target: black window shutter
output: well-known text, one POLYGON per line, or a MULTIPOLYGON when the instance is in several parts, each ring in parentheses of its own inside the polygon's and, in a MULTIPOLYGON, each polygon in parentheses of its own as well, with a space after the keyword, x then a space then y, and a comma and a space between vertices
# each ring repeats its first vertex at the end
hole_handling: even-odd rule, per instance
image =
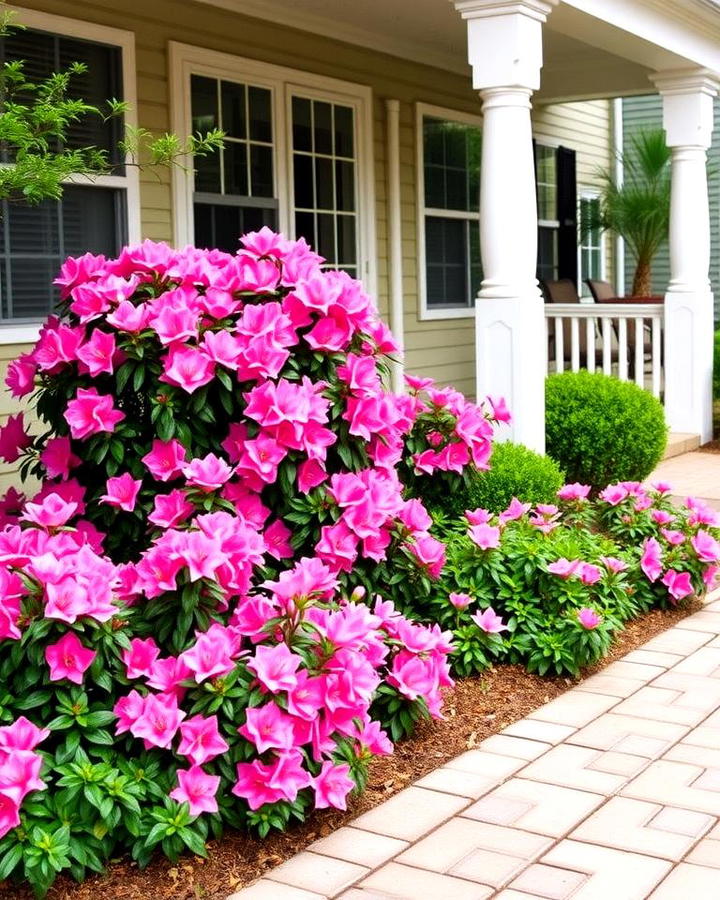
POLYGON ((560 146, 557 150, 557 217, 559 222, 558 237, 558 278, 569 279, 577 284, 578 270, 577 191, 576 174, 576 152, 572 149, 560 146))

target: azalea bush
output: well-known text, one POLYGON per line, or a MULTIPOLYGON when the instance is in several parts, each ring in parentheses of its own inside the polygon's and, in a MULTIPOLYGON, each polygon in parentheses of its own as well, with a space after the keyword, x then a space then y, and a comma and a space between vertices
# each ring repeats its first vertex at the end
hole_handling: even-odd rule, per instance
POLYGON ((485 509, 469 510, 461 521, 439 518, 437 527, 446 540, 448 561, 441 582, 415 601, 422 617, 438 623, 455 634, 453 669, 459 676, 474 673, 500 660, 524 663, 531 672, 575 675, 604 656, 624 622, 654 607, 667 607, 700 595, 717 584, 720 571, 720 517, 700 502, 690 500, 680 508, 670 502, 668 484, 647 488, 634 481, 612 485, 590 500, 590 486, 573 483, 559 489, 555 504, 532 505, 515 500, 498 516, 485 509))
POLYGON ((308 246, 265 230, 245 236, 237 255, 145 242, 110 260, 90 255, 66 261, 59 276, 61 313, 45 325, 35 348, 10 366, 7 382, 14 397, 33 396, 40 428, 31 436, 20 413, 0 428, 0 457, 43 481, 31 500, 9 491, 0 507, 0 834, 0 876, 27 879, 41 893, 63 869, 80 878, 126 850, 142 865, 157 848, 173 859, 184 849, 203 855, 205 840, 227 824, 269 832, 326 805, 344 809, 349 794, 363 787, 368 760, 411 731, 420 717, 440 715, 443 688, 449 684, 450 635, 437 625, 414 622, 400 614, 416 593, 426 593, 441 575, 446 552, 418 495, 421 479, 431 478, 452 488, 489 460, 493 420, 506 414, 501 402, 483 409, 425 379, 410 379, 408 393, 396 396, 385 389, 386 355, 398 349, 361 285, 343 272, 327 271, 308 246))

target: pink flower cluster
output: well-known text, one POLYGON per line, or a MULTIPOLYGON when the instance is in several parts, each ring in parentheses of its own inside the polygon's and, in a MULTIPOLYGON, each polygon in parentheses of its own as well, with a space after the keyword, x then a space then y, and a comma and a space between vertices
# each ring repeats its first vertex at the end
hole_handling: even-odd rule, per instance
POLYGON ((9 725, 0 726, 0 838, 20 824, 19 810, 24 799, 29 793, 45 789, 45 783, 39 778, 43 760, 41 755, 34 750, 51 733, 46 729, 40 729, 22 716, 9 725))

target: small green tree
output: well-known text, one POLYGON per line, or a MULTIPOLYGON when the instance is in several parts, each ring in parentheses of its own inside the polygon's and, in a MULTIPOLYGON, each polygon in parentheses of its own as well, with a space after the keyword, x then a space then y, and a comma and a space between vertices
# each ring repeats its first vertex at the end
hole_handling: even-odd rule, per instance
POLYGON ((624 239, 637 262, 631 291, 633 296, 649 296, 652 292, 652 261, 659 248, 667 240, 669 229, 671 152, 666 143, 663 129, 647 129, 634 135, 627 151, 621 154, 623 177, 619 180, 614 170, 608 169, 601 170, 602 191, 599 204, 592 204, 581 224, 581 230, 584 235, 596 230, 610 230, 624 239))
MULTIPOLYGON (((42 80, 32 81, 27 77, 23 60, 6 62, 0 68, 0 200, 37 204, 45 200, 61 199, 64 185, 69 178, 86 177, 91 179, 116 172, 121 164, 153 169, 180 164, 185 156, 204 156, 222 147, 223 133, 215 129, 183 140, 172 134, 155 135, 145 129, 126 126, 124 137, 118 144, 120 163, 114 162, 107 150, 91 146, 77 147, 68 143, 69 128, 89 117, 99 116, 104 120, 124 116, 128 108, 124 102, 109 97, 103 109, 70 96, 72 80, 86 71, 85 64, 77 63, 42 80)), ((8 38, 23 25, 15 21, 15 14, 3 6, 0 10, 0 39, 8 38)))

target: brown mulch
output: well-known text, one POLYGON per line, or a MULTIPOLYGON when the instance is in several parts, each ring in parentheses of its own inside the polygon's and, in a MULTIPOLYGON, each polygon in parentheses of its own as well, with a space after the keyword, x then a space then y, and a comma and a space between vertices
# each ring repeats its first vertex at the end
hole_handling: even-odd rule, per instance
POLYGON ((720 439, 715 439, 699 447, 699 451, 709 453, 720 454, 720 439))
MULTIPOLYGON (((239 832, 229 832, 219 841, 208 844, 208 860, 187 856, 174 865, 167 860, 157 859, 141 872, 131 861, 123 859, 112 864, 104 875, 92 877, 79 886, 67 878, 60 878, 50 891, 49 900, 222 900, 320 837, 327 835, 361 813, 377 805, 425 774, 561 694, 576 683, 570 678, 543 678, 529 674, 520 666, 507 665, 459 682, 447 695, 444 721, 423 724, 414 737, 398 744, 393 757, 379 758, 372 763, 366 792, 353 801, 347 813, 327 810, 315 813, 308 822, 288 832, 260 840, 239 832)), ((697 604, 667 611, 654 611, 627 625, 607 658, 601 664, 583 673, 586 677, 636 648, 698 608, 697 604)), ((31 893, 27 890, 0 886, 0 896, 14 900, 29 900, 31 893)))

